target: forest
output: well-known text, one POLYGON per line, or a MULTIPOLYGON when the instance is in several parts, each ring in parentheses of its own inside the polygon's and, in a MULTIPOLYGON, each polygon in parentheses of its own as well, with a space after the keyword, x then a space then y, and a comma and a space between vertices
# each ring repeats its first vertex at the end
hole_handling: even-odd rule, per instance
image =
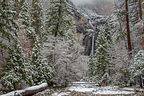
POLYGON ((144 0, 0 0, 0 96, 144 96, 144 13, 144 0))

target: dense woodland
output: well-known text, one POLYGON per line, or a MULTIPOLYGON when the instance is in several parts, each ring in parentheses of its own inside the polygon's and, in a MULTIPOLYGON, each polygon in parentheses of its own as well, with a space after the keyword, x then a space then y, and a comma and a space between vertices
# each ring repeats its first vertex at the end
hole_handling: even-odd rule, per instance
POLYGON ((77 24, 76 13, 81 14, 80 17, 87 18, 79 12, 77 10, 70 0, 4 0, 0 0, 0 91, 4 92, 8 92, 46 83, 49 88, 59 88, 68 86, 72 82, 77 81, 94 82, 100 86, 114 85, 121 86, 136 86, 144 87, 144 29, 143 20, 144 0, 115 0, 112 14, 104 18, 104 23, 93 26, 93 29, 86 26, 84 29, 79 29, 82 30, 87 31, 87 34, 77 32, 80 25, 77 24), (79 34, 88 35, 90 38, 90 42, 87 43, 90 44, 90 56, 86 56, 84 53, 85 48, 88 46, 81 44, 79 34))

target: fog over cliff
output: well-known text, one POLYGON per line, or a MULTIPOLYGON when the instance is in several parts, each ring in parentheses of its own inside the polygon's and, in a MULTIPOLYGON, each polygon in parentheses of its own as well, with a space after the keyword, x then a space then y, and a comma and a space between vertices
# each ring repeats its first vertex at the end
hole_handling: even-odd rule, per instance
POLYGON ((92 4, 98 3, 101 2, 112 2, 113 4, 114 0, 71 0, 74 4, 78 6, 79 5, 92 4))
POLYGON ((112 14, 114 6, 114 0, 71 0, 75 6, 76 4, 77 8, 79 6, 83 6, 83 8, 87 8, 88 9, 93 10, 93 12, 98 14, 101 15, 108 15, 112 14))

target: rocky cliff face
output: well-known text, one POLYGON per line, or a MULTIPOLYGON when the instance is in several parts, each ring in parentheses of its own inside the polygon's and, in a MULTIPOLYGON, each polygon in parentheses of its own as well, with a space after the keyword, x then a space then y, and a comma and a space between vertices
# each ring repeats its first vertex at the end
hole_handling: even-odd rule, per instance
POLYGON ((76 22, 77 33, 79 36, 78 35, 78 40, 82 40, 79 42, 85 47, 85 51, 84 54, 86 55, 90 55, 92 47, 91 48, 92 44, 92 37, 94 34, 94 38, 96 41, 98 34, 99 31, 98 26, 104 25, 102 24, 105 24, 106 19, 112 14, 114 5, 113 3, 107 0, 108 1, 103 0, 99 0, 99 2, 89 3, 84 4, 80 5, 75 5, 70 0, 68 1, 70 5, 74 8, 74 18, 76 22), (93 31, 90 31, 91 30, 93 31))

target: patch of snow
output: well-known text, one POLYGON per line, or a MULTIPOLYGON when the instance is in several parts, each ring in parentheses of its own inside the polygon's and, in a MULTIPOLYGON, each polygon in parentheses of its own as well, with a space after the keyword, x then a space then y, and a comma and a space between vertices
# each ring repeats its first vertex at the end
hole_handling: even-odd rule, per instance
MULTIPOLYGON (((95 82, 72 82, 72 84, 95 84, 95 82)), ((90 29, 86 31, 91 31, 89 30, 93 31, 94 30, 90 29)))
POLYGON ((50 96, 65 96, 70 94, 70 92, 62 92, 60 93, 55 93, 50 96))
POLYGON ((73 82, 71 83, 78 84, 83 84, 88 82, 73 82))
POLYGON ((83 92, 91 92, 95 91, 95 88, 89 88, 79 87, 75 87, 73 86, 68 89, 70 91, 83 92))
POLYGON ((122 88, 122 90, 131 91, 135 91, 144 92, 144 89, 138 88, 122 88))
POLYGON ((19 95, 23 92, 26 92, 24 90, 21 90, 17 91, 13 91, 9 93, 2 95, 0 96, 14 96, 14 94, 16 94, 21 96, 23 95, 19 95))
POLYGON ((37 95, 42 95, 50 91, 50 89, 47 89, 41 92, 37 93, 37 95))
POLYGON ((106 86, 104 87, 99 87, 99 89, 104 90, 116 90, 120 87, 116 86, 106 86))
POLYGON ((143 26, 143 20, 140 21, 136 24, 135 24, 134 28, 142 28, 143 26))
POLYGON ((135 89, 133 88, 122 88, 122 90, 131 91, 135 91, 135 89))
POLYGON ((144 89, 136 88, 136 91, 144 92, 144 89))
POLYGON ((28 90, 34 90, 38 89, 42 87, 46 87, 47 85, 47 83, 43 83, 43 84, 35 86, 30 87, 23 90, 19 90, 13 91, 9 93, 1 95, 2 96, 14 96, 15 93, 21 96, 21 92, 22 93, 28 90))
POLYGON ((108 90, 104 91, 105 90, 99 90, 101 91, 93 92, 93 94, 98 95, 125 95, 134 94, 136 92, 123 91, 112 91, 108 90))

